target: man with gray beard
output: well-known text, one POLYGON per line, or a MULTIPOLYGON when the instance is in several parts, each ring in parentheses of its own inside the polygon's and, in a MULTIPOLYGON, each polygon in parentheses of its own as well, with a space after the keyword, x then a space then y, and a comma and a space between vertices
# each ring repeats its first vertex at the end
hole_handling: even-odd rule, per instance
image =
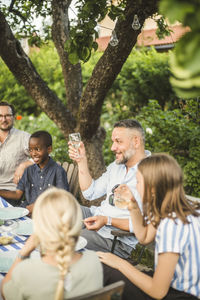
MULTIPOLYGON (((144 131, 142 127, 138 121, 129 119, 119 121, 115 124, 112 134, 112 144, 111 149, 115 154, 116 160, 108 166, 105 173, 96 180, 92 179, 88 167, 84 144, 81 142, 78 156, 77 154, 77 150, 73 148, 71 142, 69 142, 69 155, 71 159, 77 162, 79 171, 79 183, 83 196, 88 200, 93 200, 106 195, 106 199, 102 201, 100 206, 82 207, 84 222, 84 227, 82 230, 81 235, 87 239, 87 244, 86 248, 98 251, 110 252, 113 237, 110 232, 114 229, 122 229, 128 231, 133 232, 132 225, 128 209, 120 208, 116 206, 113 200, 114 196, 114 191, 118 185, 127 183, 140 207, 143 207, 139 196, 136 190, 136 172, 139 161, 150 154, 150 152, 145 150, 144 146, 145 142, 144 131)), ((118 238, 115 248, 115 253, 121 257, 128 258, 131 252, 138 242, 133 236, 131 237, 126 237, 118 238)))

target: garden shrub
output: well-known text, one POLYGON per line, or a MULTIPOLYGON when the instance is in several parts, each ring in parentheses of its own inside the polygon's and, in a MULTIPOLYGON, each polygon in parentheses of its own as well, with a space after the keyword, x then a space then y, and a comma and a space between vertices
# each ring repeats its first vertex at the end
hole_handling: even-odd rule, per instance
POLYGON ((168 53, 159 53, 153 48, 149 49, 141 49, 140 51, 133 49, 119 74, 113 84, 106 98, 103 112, 112 107, 113 114, 118 113, 122 110, 126 111, 126 107, 135 116, 143 106, 147 105, 149 99, 156 99, 163 109, 169 108, 172 109, 177 107, 178 99, 171 87, 169 80, 170 72, 168 58, 168 53))

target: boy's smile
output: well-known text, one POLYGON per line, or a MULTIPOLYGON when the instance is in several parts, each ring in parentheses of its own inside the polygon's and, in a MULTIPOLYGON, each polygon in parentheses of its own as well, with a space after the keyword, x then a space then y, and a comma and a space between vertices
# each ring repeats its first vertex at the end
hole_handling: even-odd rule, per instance
POLYGON ((29 145, 29 150, 31 157, 36 164, 42 169, 48 162, 49 158, 49 154, 52 150, 52 148, 51 146, 47 147, 44 143, 41 138, 37 138, 33 137, 34 138, 30 138, 29 145))

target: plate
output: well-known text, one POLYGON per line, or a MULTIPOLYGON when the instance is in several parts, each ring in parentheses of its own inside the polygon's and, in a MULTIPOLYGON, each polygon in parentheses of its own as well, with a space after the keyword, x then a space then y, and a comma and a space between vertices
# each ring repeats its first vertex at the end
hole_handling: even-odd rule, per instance
POLYGON ((31 235, 33 232, 33 224, 32 220, 23 220, 25 221, 18 222, 18 227, 14 230, 15 234, 20 235, 31 235))
POLYGON ((84 237, 80 236, 79 237, 79 238, 76 244, 75 251, 78 251, 82 249, 87 245, 87 241, 84 237))
POLYGON ((20 207, 3 207, 5 208, 0 208, 0 220, 5 220, 16 219, 22 217, 23 217, 29 214, 29 213, 28 209, 20 207))

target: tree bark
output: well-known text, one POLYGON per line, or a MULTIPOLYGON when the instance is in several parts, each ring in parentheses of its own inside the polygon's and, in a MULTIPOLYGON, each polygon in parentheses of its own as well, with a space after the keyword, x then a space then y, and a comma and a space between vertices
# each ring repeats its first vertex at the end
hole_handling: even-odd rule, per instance
POLYGON ((59 54, 66 90, 67 105, 69 110, 74 115, 72 116, 76 117, 79 109, 80 100, 82 92, 82 78, 81 67, 80 63, 73 65, 69 62, 67 53, 64 49, 64 45, 69 36, 69 20, 68 13, 69 5, 71 4, 71 0, 52 0, 52 16, 53 20, 52 29, 52 37, 58 53, 59 54))

